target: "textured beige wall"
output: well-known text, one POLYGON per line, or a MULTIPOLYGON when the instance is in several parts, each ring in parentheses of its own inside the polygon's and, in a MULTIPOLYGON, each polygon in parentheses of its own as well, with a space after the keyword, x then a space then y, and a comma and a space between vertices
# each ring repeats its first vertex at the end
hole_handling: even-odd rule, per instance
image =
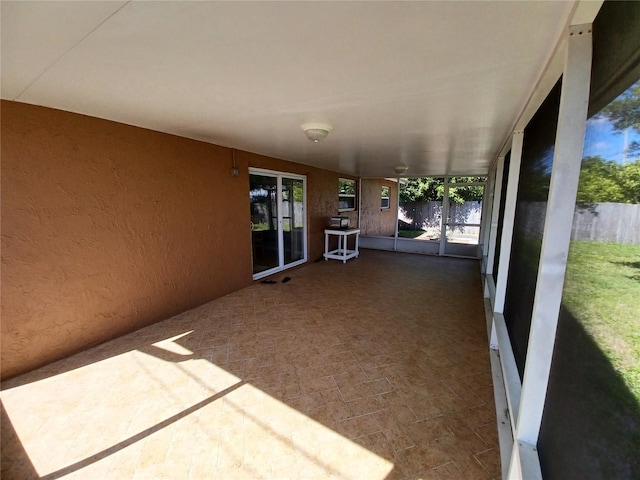
POLYGON ((362 179, 361 186, 362 201, 361 224, 362 235, 387 236, 393 236, 395 232, 396 213, 398 206, 397 200, 398 184, 394 182, 383 179, 362 179), (390 208, 385 210, 381 210, 381 192, 382 186, 388 186, 390 190, 390 208))
POLYGON ((310 243, 309 258, 311 262, 322 254, 322 232, 328 216, 337 214, 337 173, 240 152, 235 153, 241 176, 231 177, 231 150, 206 143, 57 110, 2 101, 2 376, 10 377, 165 318, 250 284, 252 280, 249 205, 248 165, 308 174, 310 243))

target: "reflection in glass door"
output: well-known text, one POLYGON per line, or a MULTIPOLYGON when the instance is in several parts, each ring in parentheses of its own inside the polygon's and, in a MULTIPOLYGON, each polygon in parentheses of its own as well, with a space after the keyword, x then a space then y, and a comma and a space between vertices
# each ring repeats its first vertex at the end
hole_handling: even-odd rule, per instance
POLYGON ((279 266, 278 212, 277 203, 277 177, 250 174, 251 227, 253 258, 253 274, 270 270, 279 266))
POLYGON ((304 183, 302 179, 282 177, 282 196, 283 228, 284 250, 284 261, 285 265, 304 259, 304 183))
POLYGON ((306 261, 305 182, 306 177, 258 169, 250 169, 250 194, 253 271, 254 280, 306 261))

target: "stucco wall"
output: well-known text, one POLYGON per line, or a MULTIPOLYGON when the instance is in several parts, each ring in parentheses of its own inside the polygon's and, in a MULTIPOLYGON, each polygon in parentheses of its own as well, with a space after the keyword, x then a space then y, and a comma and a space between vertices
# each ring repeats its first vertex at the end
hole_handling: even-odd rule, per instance
POLYGON ((241 176, 231 177, 232 150, 188 139, 62 111, 2 101, 2 374, 5 378, 26 371, 162 319, 248 285, 252 282, 248 165, 308 175, 309 261, 322 254, 322 233, 327 217, 337 213, 337 173, 241 152, 235 153, 241 176))
POLYGON ((396 214, 398 206, 397 201, 397 183, 395 182, 383 179, 362 179, 361 184, 362 205, 361 220, 362 235, 385 236, 394 235, 395 231, 396 214), (388 186, 390 190, 390 208, 385 210, 381 210, 381 190, 383 186, 388 186))

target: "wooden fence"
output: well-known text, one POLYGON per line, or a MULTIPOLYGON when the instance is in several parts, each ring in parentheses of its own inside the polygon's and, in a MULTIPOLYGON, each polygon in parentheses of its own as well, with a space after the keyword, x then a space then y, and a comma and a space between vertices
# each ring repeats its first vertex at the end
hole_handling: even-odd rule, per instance
MULTIPOLYGON (((640 245, 640 204, 604 203, 577 205, 574 216, 571 240, 586 240, 640 245)), ((401 204, 399 217, 405 229, 419 229, 439 228, 442 211, 442 202, 412 202, 401 204)), ((524 230, 526 234, 541 238, 544 226, 544 222, 547 206, 546 202, 524 202, 519 205, 518 223, 524 230)), ((480 202, 466 202, 460 205, 452 204, 450 208, 450 220, 456 223, 480 223, 481 207, 480 202)))
POLYGON ((577 206, 574 215, 572 235, 572 240, 587 240, 640 245, 640 204, 602 203, 583 205, 577 206))

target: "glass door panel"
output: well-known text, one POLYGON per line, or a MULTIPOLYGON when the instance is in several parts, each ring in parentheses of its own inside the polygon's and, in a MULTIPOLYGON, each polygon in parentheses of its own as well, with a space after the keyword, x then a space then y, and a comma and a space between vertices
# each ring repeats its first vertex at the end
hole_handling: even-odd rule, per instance
POLYGON ((305 243, 304 232, 305 217, 304 206, 304 181, 301 179, 282 177, 282 215, 284 258, 284 264, 286 265, 305 259, 304 247, 305 243))
POLYGON ((250 169, 250 194, 253 276, 256 280, 306 261, 305 177, 268 170, 250 169))
POLYGON ((277 177, 262 175, 250 174, 250 191, 251 225, 253 260, 253 273, 256 274, 279 267, 278 203, 277 198, 277 177))

